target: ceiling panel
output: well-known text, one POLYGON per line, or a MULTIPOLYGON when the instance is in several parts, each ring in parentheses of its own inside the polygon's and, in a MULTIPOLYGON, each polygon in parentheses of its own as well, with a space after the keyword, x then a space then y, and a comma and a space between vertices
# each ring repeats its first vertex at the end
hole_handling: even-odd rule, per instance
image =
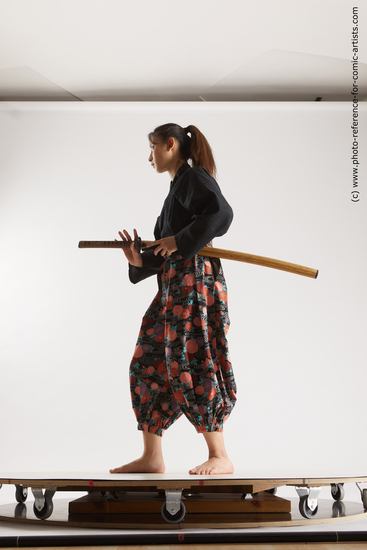
POLYGON ((30 101, 34 100, 41 101, 79 101, 77 97, 58 86, 29 67, 13 67, 15 68, 0 69, 0 101, 30 101))
MULTIPOLYGON (((325 101, 349 101, 351 97, 351 63, 346 60, 283 50, 271 50, 251 60, 201 94, 206 101, 267 101, 270 95, 274 101, 313 101, 320 96, 325 101)), ((359 85, 360 89, 359 100, 367 100, 367 64, 359 63, 359 85)))
POLYGON ((358 6, 360 32, 359 37, 360 100, 365 99, 365 65, 367 61, 366 35, 367 1, 351 3, 340 0, 264 0, 260 3, 247 0, 188 0, 182 3, 165 0, 52 0, 0 0, 0 100, 131 101, 195 101, 252 100, 269 101, 284 100, 313 101, 317 95, 326 100, 347 100, 351 85, 351 42, 353 7, 358 6))

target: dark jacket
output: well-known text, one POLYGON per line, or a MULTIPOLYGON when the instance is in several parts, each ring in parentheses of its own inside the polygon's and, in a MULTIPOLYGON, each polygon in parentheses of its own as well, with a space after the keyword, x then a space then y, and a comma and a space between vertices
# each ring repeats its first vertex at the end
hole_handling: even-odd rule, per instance
MULTIPOLYGON (((161 213, 157 220, 154 231, 155 240, 171 236, 175 237, 178 253, 186 260, 192 258, 199 250, 205 246, 215 237, 225 235, 233 219, 233 210, 223 196, 215 179, 202 167, 190 167, 188 163, 184 163, 179 169, 170 185, 170 190, 164 202, 161 213)), ((158 273, 165 258, 159 254, 155 256, 152 248, 142 252, 143 267, 136 267, 129 264, 129 278, 132 283, 136 283, 150 276, 158 273)))

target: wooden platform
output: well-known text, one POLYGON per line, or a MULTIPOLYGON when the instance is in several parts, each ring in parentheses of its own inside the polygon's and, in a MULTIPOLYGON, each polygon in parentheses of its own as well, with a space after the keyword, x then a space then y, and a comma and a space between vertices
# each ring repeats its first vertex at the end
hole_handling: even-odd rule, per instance
MULTIPOLYGON (((315 475, 311 473, 300 475, 280 472, 269 475, 240 470, 233 474, 217 476, 193 476, 186 473, 140 474, 60 473, 12 473, 0 476, 0 483, 15 485, 18 504, 5 508, 0 506, 0 519, 51 524, 58 524, 90 527, 155 529, 185 527, 239 527, 269 525, 291 525, 299 515, 290 501, 268 493, 281 486, 297 486, 299 510, 307 523, 322 523, 333 520, 344 521, 347 516, 345 505, 342 501, 343 496, 332 495, 336 502, 330 497, 329 507, 332 511, 321 518, 317 499, 322 486, 339 484, 341 491, 344 483, 367 482, 367 476, 329 475, 315 475), (81 491, 87 494, 69 503, 60 520, 56 516, 56 501, 53 497, 56 491, 81 491), (26 504, 27 494, 27 488, 31 488, 35 501, 26 504)), ((366 516, 365 511, 366 505, 362 504, 353 507, 353 519, 366 516)), ((362 492, 367 498, 367 488, 362 492)))
POLYGON ((332 483, 351 483, 356 482, 367 483, 367 475, 363 472, 320 471, 282 470, 268 470, 236 469, 235 474, 215 475, 191 475, 185 472, 167 472, 163 474, 148 474, 144 473, 122 474, 111 474, 104 472, 0 472, 0 484, 20 484, 26 487, 39 487, 43 488, 57 486, 59 490, 67 490, 71 491, 96 489, 97 490, 109 490, 138 487, 156 487, 161 490, 179 487, 183 489, 191 489, 195 487, 200 487, 202 492, 203 487, 236 487, 248 488, 250 492, 258 492, 280 486, 326 486, 332 483))
MULTIPOLYGON (((252 497, 242 498, 242 493, 207 493, 201 494, 197 493, 183 494, 183 500, 186 510, 186 514, 183 522, 190 524, 203 522, 208 523, 223 522, 237 524, 238 522, 291 521, 291 502, 264 492, 252 497)), ((111 523, 138 523, 144 517, 146 522, 152 523, 152 517, 160 525, 168 523, 161 517, 161 509, 165 501, 165 496, 158 493, 130 492, 117 494, 118 500, 109 500, 107 496, 93 493, 69 503, 69 520, 80 522, 102 520, 111 523)))

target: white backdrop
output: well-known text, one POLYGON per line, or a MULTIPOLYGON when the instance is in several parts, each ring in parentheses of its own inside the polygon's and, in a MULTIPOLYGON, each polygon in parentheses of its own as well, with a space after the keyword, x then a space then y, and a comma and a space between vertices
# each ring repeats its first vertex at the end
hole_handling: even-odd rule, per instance
MULTIPOLYGON (((121 250, 78 250, 78 240, 114 240, 119 229, 136 227, 143 239, 151 239, 154 223, 169 188, 170 176, 156 174, 147 161, 149 153, 147 134, 156 126, 167 122, 196 125, 207 137, 216 155, 219 185, 236 213, 229 233, 214 242, 214 246, 263 255, 320 269, 318 280, 252 265, 223 261, 228 286, 231 326, 228 337, 238 388, 238 402, 225 427, 226 446, 236 467, 253 469, 338 468, 366 473, 366 334, 367 202, 363 192, 366 179, 366 105, 360 105, 360 202, 352 203, 351 103, 191 103, 1 103, 1 191, 0 224, 1 300, 0 471, 43 470, 107 471, 139 456, 142 448, 129 398, 128 369, 142 317, 156 291, 155 277, 133 286, 127 279, 127 264, 121 250)), ((207 458, 204 440, 183 417, 163 437, 167 470, 186 470, 207 458)))

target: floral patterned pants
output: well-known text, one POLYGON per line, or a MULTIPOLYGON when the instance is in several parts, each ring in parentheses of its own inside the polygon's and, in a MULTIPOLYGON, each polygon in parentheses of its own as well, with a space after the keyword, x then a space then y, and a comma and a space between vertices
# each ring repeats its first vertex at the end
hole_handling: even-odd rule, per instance
POLYGON ((233 409, 236 399, 236 385, 230 360, 226 336, 229 326, 226 285, 220 261, 197 255, 186 262, 178 253, 172 253, 164 262, 158 277, 159 291, 143 317, 141 328, 130 367, 130 382, 132 403, 139 429, 161 436, 183 413, 200 433, 205 432, 222 431, 223 424, 233 409))

